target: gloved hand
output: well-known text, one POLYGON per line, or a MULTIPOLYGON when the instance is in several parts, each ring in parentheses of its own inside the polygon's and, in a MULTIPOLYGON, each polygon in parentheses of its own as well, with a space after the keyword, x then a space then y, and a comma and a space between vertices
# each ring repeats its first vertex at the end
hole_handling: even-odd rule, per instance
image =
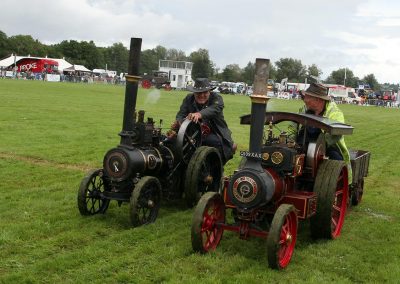
POLYGON ((177 132, 171 129, 172 130, 168 130, 166 133, 166 136, 170 139, 172 139, 176 137, 177 136, 177 132))
POLYGON ((181 123, 177 120, 175 121, 171 124, 171 130, 176 131, 178 131, 181 125, 181 123))

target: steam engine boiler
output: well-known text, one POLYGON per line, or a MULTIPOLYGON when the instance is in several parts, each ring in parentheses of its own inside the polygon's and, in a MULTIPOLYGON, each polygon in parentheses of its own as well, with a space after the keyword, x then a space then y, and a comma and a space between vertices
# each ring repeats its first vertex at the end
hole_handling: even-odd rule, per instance
POLYGON ((192 205, 197 202, 201 195, 208 191, 217 191, 221 182, 222 172, 222 165, 220 155, 216 149, 201 145, 201 126, 189 120, 185 120, 180 128, 176 138, 172 139, 163 134, 160 120, 160 127, 156 127, 153 119, 149 118, 145 121, 145 112, 142 110, 135 112, 138 89, 138 84, 141 78, 139 74, 139 66, 141 46, 141 39, 132 37, 131 41, 128 72, 126 79, 125 101, 122 131, 118 134, 122 137, 119 145, 106 152, 103 161, 103 168, 90 171, 82 180, 79 188, 77 200, 79 210, 82 215, 92 215, 100 213, 105 213, 111 200, 116 200, 120 206, 124 202, 130 203, 130 217, 133 227, 154 222, 157 217, 162 198, 168 200, 184 197, 187 204, 192 205))

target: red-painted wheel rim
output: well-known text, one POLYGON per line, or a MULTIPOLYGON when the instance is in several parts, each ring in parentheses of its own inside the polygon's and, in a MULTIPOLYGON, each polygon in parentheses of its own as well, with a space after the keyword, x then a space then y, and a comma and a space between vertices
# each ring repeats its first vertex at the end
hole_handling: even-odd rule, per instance
POLYGON ((332 237, 335 238, 339 236, 343 225, 346 212, 347 208, 348 196, 348 172, 346 167, 343 167, 337 181, 337 185, 334 200, 332 206, 331 223, 332 233, 332 237))
POLYGON ((224 223, 225 217, 225 209, 224 204, 215 199, 211 199, 209 203, 207 204, 205 209, 203 213, 203 218, 200 232, 204 250, 206 251, 215 250, 221 239, 222 238, 223 230, 218 224, 224 223))
POLYGON ((279 264, 280 268, 285 268, 289 263, 293 254, 297 237, 297 217, 295 212, 291 211, 286 215, 284 224, 282 226, 280 234, 278 254, 279 264))
POLYGON ((151 82, 148 80, 143 80, 142 83, 142 87, 146 89, 149 89, 151 86, 151 82))

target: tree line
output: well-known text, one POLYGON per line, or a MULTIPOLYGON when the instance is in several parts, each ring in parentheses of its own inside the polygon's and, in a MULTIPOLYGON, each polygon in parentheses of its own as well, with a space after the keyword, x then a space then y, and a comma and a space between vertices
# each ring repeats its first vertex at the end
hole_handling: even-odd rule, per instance
MULTIPOLYGON (((97 68, 114 70, 118 73, 127 72, 128 65, 129 51, 122 43, 116 43, 108 47, 97 47, 93 41, 88 41, 65 40, 56 44, 46 45, 28 35, 17 35, 8 37, 4 32, 0 31, 0 58, 5 58, 12 54, 21 55, 28 55, 40 57, 63 58, 72 64, 78 64, 83 65, 91 70, 97 68)), ((221 71, 210 58, 208 50, 201 48, 187 55, 184 51, 172 48, 167 48, 159 45, 152 49, 142 50, 141 55, 140 72, 143 74, 158 70, 159 59, 165 60, 188 61, 193 62, 192 78, 207 77, 212 80, 223 81, 253 83, 255 68, 255 63, 249 62, 243 69, 237 64, 228 64, 221 71)), ((305 83, 306 78, 320 78, 322 71, 316 64, 303 65, 301 60, 290 58, 282 58, 270 65, 269 78, 278 82, 287 77, 289 82, 305 83)), ((341 68, 332 72, 323 83, 336 84, 342 84, 356 88, 360 84, 369 84, 374 90, 389 89, 398 89, 398 85, 387 83, 381 85, 372 73, 360 78, 355 76, 351 69, 341 68)))

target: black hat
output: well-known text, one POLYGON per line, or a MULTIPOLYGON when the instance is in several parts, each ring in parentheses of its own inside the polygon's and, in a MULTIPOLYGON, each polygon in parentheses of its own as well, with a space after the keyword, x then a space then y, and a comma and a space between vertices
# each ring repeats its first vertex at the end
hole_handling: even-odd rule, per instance
POLYGON ((194 86, 187 86, 187 90, 194 93, 209 91, 215 89, 215 87, 211 86, 208 79, 206 78, 196 78, 195 81, 194 86))
POLYGON ((330 99, 328 95, 328 87, 327 89, 324 85, 316 83, 311 83, 309 87, 304 91, 304 94, 307 95, 319 98, 324 100, 329 101, 330 99))

